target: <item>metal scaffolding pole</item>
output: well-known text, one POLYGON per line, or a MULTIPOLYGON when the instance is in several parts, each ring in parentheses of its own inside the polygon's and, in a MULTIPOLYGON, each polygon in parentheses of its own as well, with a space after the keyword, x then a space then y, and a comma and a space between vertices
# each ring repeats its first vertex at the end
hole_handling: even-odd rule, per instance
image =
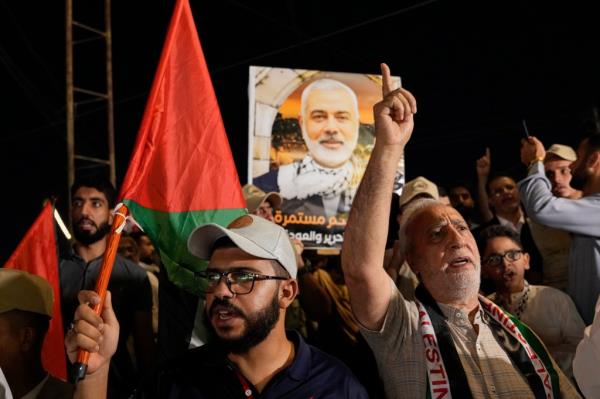
MULTIPOLYGON (((112 44, 111 21, 111 0, 104 0, 104 29, 94 28, 88 24, 77 21, 73 0, 66 0, 66 105, 68 184, 70 189, 74 182, 78 171, 100 166, 108 166, 108 177, 114 186, 116 184, 114 114, 113 85, 112 72, 112 44), (77 112, 77 106, 102 101, 106 102, 106 131, 107 139, 106 158, 79 154, 76 145, 78 135, 76 130, 77 112), (80 46, 98 39, 103 40, 105 44, 105 52, 103 56, 105 60, 106 93, 81 87, 76 83, 74 66, 77 55, 75 46, 80 46), (77 41, 77 32, 82 32, 88 36, 77 41), (83 166, 78 166, 77 161, 87 163, 83 166), (80 98, 85 95, 85 99, 80 98)), ((88 4, 86 0, 78 5, 84 7, 88 4)), ((71 202, 69 193, 69 207, 71 202)))

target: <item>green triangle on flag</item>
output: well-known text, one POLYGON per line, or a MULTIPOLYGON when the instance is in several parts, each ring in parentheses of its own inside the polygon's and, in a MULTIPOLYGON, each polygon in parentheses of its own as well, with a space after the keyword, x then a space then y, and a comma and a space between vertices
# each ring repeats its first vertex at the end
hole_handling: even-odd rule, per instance
POLYGON ((192 230, 201 224, 213 222, 224 225, 245 213, 245 202, 218 105, 200 43, 188 0, 178 0, 171 20, 166 39, 127 173, 121 189, 120 198, 128 207, 134 218, 157 246, 170 280, 180 287, 192 292, 198 292, 192 271, 201 270, 206 265, 187 252, 187 239, 192 230))

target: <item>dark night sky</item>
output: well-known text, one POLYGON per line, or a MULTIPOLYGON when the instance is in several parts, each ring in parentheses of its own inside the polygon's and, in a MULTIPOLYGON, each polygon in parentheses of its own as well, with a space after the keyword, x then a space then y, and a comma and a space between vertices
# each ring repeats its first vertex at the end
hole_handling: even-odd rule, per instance
MULTIPOLYGON (((420 102, 415 132, 407 150, 407 172, 410 178, 422 174, 442 184, 456 178, 474 179, 474 162, 488 145, 492 150, 494 169, 512 169, 517 163, 522 118, 526 118, 530 131, 547 144, 558 142, 575 145, 584 133, 594 128, 593 108, 598 105, 600 58, 597 51, 600 35, 591 6, 539 3, 520 1, 405 1, 391 2, 371 1, 358 5, 343 1, 289 0, 251 2, 190 0, 199 34, 213 82, 242 182, 246 177, 248 105, 247 101, 248 65, 261 65, 377 74, 379 62, 386 61, 420 102)), ((64 3, 57 1, 41 2, 0 0, 0 89, 2 93, 0 140, 0 158, 3 181, 2 209, 5 221, 0 240, 0 263, 5 261, 38 213, 43 199, 51 194, 59 196, 59 209, 64 209, 67 182, 66 169, 64 3)), ((117 169, 119 183, 125 173, 175 1, 113 0, 113 42, 117 169)), ((99 156, 104 145, 101 123, 105 110, 94 105, 80 108, 82 133, 77 144, 80 153, 99 156)), ((103 63, 95 59, 93 44, 81 49, 76 67, 77 78, 91 88, 103 89, 103 63)), ((75 1, 80 21, 102 25, 102 2, 97 0, 75 1)))

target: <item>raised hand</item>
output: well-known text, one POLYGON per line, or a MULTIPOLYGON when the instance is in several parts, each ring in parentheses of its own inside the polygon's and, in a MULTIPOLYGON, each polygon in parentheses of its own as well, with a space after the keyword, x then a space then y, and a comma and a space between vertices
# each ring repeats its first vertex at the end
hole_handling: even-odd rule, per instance
POLYGON ((100 300, 99 296, 93 291, 80 291, 78 297, 80 304, 76 310, 73 322, 73 326, 67 333, 65 339, 65 344, 68 357, 72 363, 76 363, 79 347, 90 352, 87 370, 87 374, 92 374, 104 366, 108 366, 110 359, 114 354, 117 348, 119 333, 119 324, 113 311, 110 292, 107 293, 101 316, 97 315, 90 306, 97 304, 100 300))
POLYGON ((383 82, 382 90, 383 92, 383 100, 373 106, 374 111, 376 134, 378 144, 405 146, 409 140, 414 127, 414 120, 413 116, 417 111, 415 98, 410 92, 402 88, 396 88, 393 83, 389 67, 384 62, 381 67, 383 82))
POLYGON ((531 136, 526 139, 522 139, 521 144, 521 159, 522 163, 528 166, 535 160, 543 160, 545 157, 545 149, 543 143, 535 137, 531 136))
POLYGON ((302 254, 304 250, 304 245, 302 241, 297 239, 293 239, 291 240, 294 246, 296 257, 296 258, 298 269, 302 269, 305 265, 305 263, 302 257, 302 254))
POLYGON ((482 157, 477 160, 476 164, 476 168, 478 177, 482 178, 486 178, 489 176, 491 164, 491 155, 489 147, 487 147, 485 153, 482 157))

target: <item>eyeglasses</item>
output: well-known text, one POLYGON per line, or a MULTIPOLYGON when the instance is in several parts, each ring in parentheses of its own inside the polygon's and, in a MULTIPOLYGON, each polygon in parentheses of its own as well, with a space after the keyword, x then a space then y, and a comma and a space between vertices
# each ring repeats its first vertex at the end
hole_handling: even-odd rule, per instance
POLYGON ((254 286, 255 281, 266 280, 287 280, 288 278, 284 277, 263 275, 246 271, 228 271, 224 272, 210 271, 194 272, 194 276, 202 282, 202 288, 203 293, 212 293, 220 283, 221 279, 224 277, 227 286, 231 293, 239 295, 247 294, 251 292, 254 286))
POLYGON ((482 263, 485 265, 494 267, 499 266, 502 262, 504 258, 512 262, 520 259, 524 251, 520 250, 509 250, 502 254, 493 254, 485 258, 482 263))

